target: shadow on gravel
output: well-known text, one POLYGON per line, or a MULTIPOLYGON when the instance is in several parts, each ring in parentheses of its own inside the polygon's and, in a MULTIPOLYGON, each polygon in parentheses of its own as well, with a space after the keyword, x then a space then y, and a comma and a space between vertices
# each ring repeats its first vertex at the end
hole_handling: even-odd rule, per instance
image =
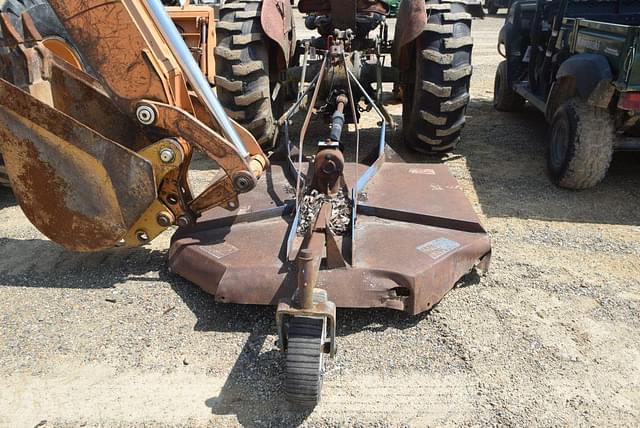
POLYGON ((469 104, 467 125, 463 133, 463 140, 457 151, 465 157, 483 211, 487 217, 514 217, 528 219, 594 223, 640 225, 640 212, 637 208, 640 201, 640 153, 616 153, 608 174, 604 181, 594 188, 577 192, 559 188, 553 185, 547 176, 546 161, 547 125, 542 115, 530 107, 521 113, 505 113, 494 110, 491 99, 476 99, 469 104))
POLYGON ((40 239, 22 239, 0 238, 0 252, 2 256, 0 263, 0 285, 14 287, 95 289, 110 288, 130 280, 141 281, 158 281, 153 277, 146 277, 148 273, 160 271, 161 278, 166 266, 167 250, 151 250, 146 248, 124 249, 115 249, 97 253, 73 253, 48 240, 40 239))
POLYGON ((235 415, 242 426, 295 426, 303 423, 311 412, 291 409, 285 400, 282 385, 283 359, 272 338, 276 334, 275 321, 275 308, 271 306, 239 305, 216 303, 214 298, 193 284, 175 275, 169 274, 167 281, 196 317, 195 331, 234 332, 248 332, 248 336, 221 391, 217 396, 201 397, 204 404, 209 407, 213 415, 235 415))
POLYGON ((15 197, 10 189, 6 187, 2 186, 0 186, 0 209, 1 209, 13 206, 17 204, 15 197))
MULTIPOLYGON (((623 224, 635 225, 640 224, 640 212, 636 208, 640 202, 640 153, 624 152, 616 153, 607 176, 604 181, 594 188, 582 191, 572 191, 559 188, 551 183, 547 175, 546 161, 547 125, 542 114, 530 106, 520 113, 499 112, 494 109, 490 98, 472 98, 467 113, 467 124, 462 135, 462 140, 453 154, 438 156, 420 154, 404 146, 400 129, 388 139, 387 162, 442 163, 464 157, 484 214, 488 217, 511 217, 584 223, 623 224)), ((400 116, 393 116, 397 121, 401 121, 400 116)))
MULTIPOLYGON (((235 415, 242 426, 297 426, 304 423, 311 413, 312 409, 294 409, 284 399, 284 358, 277 348, 275 341, 276 332, 275 323, 275 308, 271 306, 239 305, 216 303, 213 297, 189 282, 169 273, 163 280, 167 281, 196 317, 195 331, 236 332, 247 332, 248 336, 228 377, 219 395, 204 398, 205 405, 210 408, 213 415, 235 415)), ((414 327, 431 316, 429 312, 414 316, 388 309, 338 309, 338 344, 340 348, 340 338, 363 331, 380 332, 389 329, 403 330, 414 327)), ((470 275, 458 284, 456 288, 477 284, 479 279, 478 275, 470 275)))

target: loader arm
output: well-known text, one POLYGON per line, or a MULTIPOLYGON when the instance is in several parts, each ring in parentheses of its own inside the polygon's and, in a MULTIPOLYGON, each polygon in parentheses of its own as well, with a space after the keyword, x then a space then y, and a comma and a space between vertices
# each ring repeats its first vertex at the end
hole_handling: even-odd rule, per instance
MULTIPOLYGON (((50 0, 50 4, 71 37, 90 71, 80 70, 49 53, 29 14, 22 14, 22 32, 4 13, 0 18, 3 51, 1 57, 5 72, 0 76, 0 146, 15 195, 26 215, 38 229, 51 239, 72 250, 96 251, 119 245, 133 246, 147 243, 171 225, 188 226, 206 210, 219 206, 232 210, 238 207, 238 194, 252 190, 269 162, 252 135, 227 117, 192 54, 158 0, 50 0), (223 174, 196 198, 191 194, 187 180, 188 167, 195 146, 218 164, 223 174)), ((213 27, 212 11, 206 26, 213 27)))

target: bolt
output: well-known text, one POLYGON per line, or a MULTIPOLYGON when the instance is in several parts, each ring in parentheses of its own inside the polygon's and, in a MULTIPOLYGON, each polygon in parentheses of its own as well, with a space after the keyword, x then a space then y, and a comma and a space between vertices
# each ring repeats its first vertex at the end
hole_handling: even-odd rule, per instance
POLYGON ((149 241, 149 237, 146 231, 142 230, 139 230, 136 232, 136 236, 139 242, 144 243, 150 242, 149 241))
POLYGON ((239 192, 245 192, 250 191, 253 185, 253 181, 248 174, 242 173, 237 173, 233 179, 235 189, 239 192))
POLYGON ((189 226, 192 222, 192 219, 187 215, 183 215, 179 217, 178 216, 177 223, 179 227, 185 227, 189 226))
POLYGON ((330 160, 328 156, 323 164, 321 169, 324 174, 330 175, 336 172, 337 171, 337 167, 333 160, 330 160))
POLYGON ((171 224, 171 219, 170 217, 167 213, 163 212, 157 215, 157 223, 162 227, 169 227, 171 224))
POLYGON ((170 148, 163 148, 160 152, 159 156, 160 156, 161 161, 164 163, 172 163, 175 159, 176 158, 174 150, 170 148))
POLYGON ((137 120, 144 125, 150 125, 154 123, 156 119, 156 114, 155 110, 151 107, 146 105, 142 105, 137 108, 136 112, 137 120))

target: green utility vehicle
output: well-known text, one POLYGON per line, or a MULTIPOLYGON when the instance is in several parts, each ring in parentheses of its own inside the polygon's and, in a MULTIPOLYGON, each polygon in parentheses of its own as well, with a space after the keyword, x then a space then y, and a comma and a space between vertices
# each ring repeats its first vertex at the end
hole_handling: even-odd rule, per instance
POLYGON ((518 0, 512 4, 499 37, 498 51, 506 59, 499 64, 495 79, 494 94, 494 107, 501 111, 516 111, 521 109, 527 101, 543 113, 550 124, 550 137, 548 153, 548 168, 552 181, 563 188, 584 189, 596 185, 605 177, 614 151, 640 150, 640 21, 640 2, 616 0, 518 0))

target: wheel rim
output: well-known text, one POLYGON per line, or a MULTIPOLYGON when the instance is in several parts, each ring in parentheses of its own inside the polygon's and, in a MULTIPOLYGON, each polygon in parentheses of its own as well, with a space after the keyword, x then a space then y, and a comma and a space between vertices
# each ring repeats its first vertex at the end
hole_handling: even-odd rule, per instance
POLYGON ((565 163, 568 147, 568 142, 570 137, 568 124, 563 120, 559 120, 555 122, 552 130, 552 134, 549 157, 551 169, 555 172, 559 171, 565 163))
POLYGON ((82 62, 81 62, 79 57, 72 47, 62 40, 58 38, 52 38, 48 38, 43 41, 44 46, 56 56, 62 59, 70 64, 79 70, 83 70, 82 62))

